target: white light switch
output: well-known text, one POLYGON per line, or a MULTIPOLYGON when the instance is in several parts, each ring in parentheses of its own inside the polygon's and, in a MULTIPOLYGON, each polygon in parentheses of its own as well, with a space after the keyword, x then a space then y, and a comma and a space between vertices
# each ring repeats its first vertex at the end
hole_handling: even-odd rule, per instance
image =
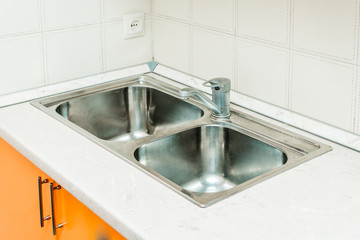
POLYGON ((145 29, 144 22, 144 13, 138 13, 136 14, 126 15, 123 17, 124 31, 124 39, 126 39, 138 37, 143 36, 145 32, 144 27, 145 29))

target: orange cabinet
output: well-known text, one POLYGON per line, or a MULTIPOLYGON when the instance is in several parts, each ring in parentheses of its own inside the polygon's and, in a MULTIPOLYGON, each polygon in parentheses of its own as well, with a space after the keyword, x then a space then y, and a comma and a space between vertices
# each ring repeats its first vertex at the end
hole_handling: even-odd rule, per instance
POLYGON ((117 232, 89 209, 60 186, 0 137, 0 239, 13 240, 25 239, 30 240, 48 240, 46 239, 61 240, 85 239, 88 240, 115 240, 126 239, 117 232), (39 196, 42 196, 42 208, 43 218, 50 218, 43 221, 43 227, 41 227, 40 208, 39 196), (56 235, 53 235, 53 219, 55 226, 60 227, 55 230, 56 235), (51 193, 50 186, 52 186, 53 208, 51 206, 51 193), (40 176, 42 182, 39 189, 38 179, 40 176))

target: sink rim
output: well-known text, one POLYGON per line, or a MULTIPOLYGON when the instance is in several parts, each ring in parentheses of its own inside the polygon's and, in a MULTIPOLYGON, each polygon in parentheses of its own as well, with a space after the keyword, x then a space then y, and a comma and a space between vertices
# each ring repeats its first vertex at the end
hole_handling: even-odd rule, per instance
POLYGON ((175 82, 171 85, 163 79, 163 75, 156 79, 157 74, 152 73, 150 74, 134 75, 134 76, 116 80, 110 82, 59 94, 41 99, 32 101, 31 104, 100 146, 119 157, 124 161, 135 167, 157 181, 161 183, 190 201, 200 207, 207 207, 226 198, 301 164, 325 153, 332 150, 330 146, 308 138, 246 114, 232 108, 231 110, 232 114, 229 122, 225 121, 221 121, 215 122, 210 119, 211 111, 194 99, 191 98, 185 101, 197 107, 203 111, 203 116, 195 121, 181 125, 172 129, 155 134, 139 139, 127 143, 125 148, 131 149, 131 151, 125 152, 123 147, 119 146, 120 143, 101 139, 90 133, 59 115, 55 110, 60 104, 73 99, 96 93, 104 92, 137 84, 141 86, 149 86, 173 96, 182 100, 177 93, 178 89, 187 86, 183 84, 175 82), (196 127, 214 124, 226 125, 226 126, 261 141, 282 151, 287 157, 287 161, 284 165, 256 177, 225 191, 216 193, 205 193, 197 195, 182 188, 156 172, 138 162, 135 158, 133 153, 139 147, 145 143, 196 127), (270 136, 266 136, 261 132, 254 130, 253 124, 270 129, 269 132, 273 131, 280 134, 285 135, 303 142, 309 145, 313 145, 316 149, 310 152, 286 142, 284 139, 275 139, 270 136))

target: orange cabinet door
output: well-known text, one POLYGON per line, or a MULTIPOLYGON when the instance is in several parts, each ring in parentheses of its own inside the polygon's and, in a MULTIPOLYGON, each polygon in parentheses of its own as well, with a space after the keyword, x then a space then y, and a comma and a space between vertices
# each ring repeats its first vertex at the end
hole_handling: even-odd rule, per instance
POLYGON ((21 239, 32 240, 72 240, 76 239, 97 240, 121 240, 125 239, 122 235, 117 232, 100 218, 63 188, 58 189, 54 189, 59 185, 33 164, 15 149, 10 145, 0 138, 0 239, 9 240, 17 240, 21 239), (42 193, 43 217, 51 216, 49 220, 44 221, 44 226, 40 228, 40 213, 39 204, 38 181, 39 176, 43 179, 48 179, 47 183, 41 184, 42 193), (53 183, 53 205, 54 216, 52 216, 50 190, 50 183, 53 183), (63 227, 56 229, 56 235, 53 235, 52 220, 55 219, 55 226, 63 224, 63 227))
POLYGON ((125 238, 117 232, 94 213, 88 208, 79 201, 63 188, 54 192, 55 200, 55 213, 56 225, 64 224, 62 228, 57 228, 56 233, 60 240, 86 239, 89 240, 124 240, 125 238))
MULTIPOLYGON (((52 235, 51 220, 44 221, 44 226, 40 227, 40 213, 39 204, 38 181, 39 176, 43 179, 51 180, 48 176, 2 139, 0 138, 0 223, 0 239, 9 240, 17 240, 21 239, 32 240, 38 240, 57 239, 52 235)), ((49 202, 49 182, 41 184, 43 201, 43 218, 51 214, 49 202)))

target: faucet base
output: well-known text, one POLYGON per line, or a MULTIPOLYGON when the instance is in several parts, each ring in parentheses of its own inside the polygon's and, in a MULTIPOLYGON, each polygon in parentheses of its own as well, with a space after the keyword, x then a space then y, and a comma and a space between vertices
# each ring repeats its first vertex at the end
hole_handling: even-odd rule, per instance
POLYGON ((231 114, 232 113, 230 113, 226 115, 222 115, 212 112, 211 116, 210 118, 215 121, 222 121, 231 122, 230 118, 231 114))

